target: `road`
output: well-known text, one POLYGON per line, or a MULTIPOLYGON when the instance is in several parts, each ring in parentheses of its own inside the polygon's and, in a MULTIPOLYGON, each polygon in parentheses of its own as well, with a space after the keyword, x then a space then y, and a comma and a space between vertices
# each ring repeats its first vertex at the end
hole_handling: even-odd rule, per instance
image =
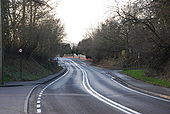
POLYGON ((64 75, 54 81, 49 83, 45 85, 42 85, 35 90, 30 99, 29 113, 33 114, 37 113, 46 114, 170 114, 170 101, 159 98, 141 93, 134 90, 129 89, 115 81, 111 76, 107 74, 103 71, 91 66, 80 60, 76 59, 66 59, 62 58, 61 61, 65 62, 68 70, 64 75))

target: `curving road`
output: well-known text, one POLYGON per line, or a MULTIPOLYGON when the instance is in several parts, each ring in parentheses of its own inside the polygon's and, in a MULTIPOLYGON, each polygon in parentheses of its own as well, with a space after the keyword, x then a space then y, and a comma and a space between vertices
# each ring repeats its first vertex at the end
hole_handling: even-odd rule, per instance
POLYGON ((170 114, 170 101, 166 100, 156 97, 144 94, 128 88, 122 85, 115 81, 112 77, 101 70, 91 66, 80 60, 76 59, 68 59, 60 58, 60 61, 63 61, 66 65, 68 70, 64 75, 52 82, 46 85, 42 85, 35 90, 30 99, 29 112, 33 114, 37 113, 46 114, 170 114))

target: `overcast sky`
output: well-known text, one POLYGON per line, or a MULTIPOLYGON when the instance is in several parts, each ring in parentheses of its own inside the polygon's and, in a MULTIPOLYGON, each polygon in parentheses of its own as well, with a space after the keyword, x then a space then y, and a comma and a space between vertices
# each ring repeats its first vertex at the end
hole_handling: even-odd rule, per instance
POLYGON ((92 28, 97 26, 100 22, 104 21, 110 14, 109 9, 110 11, 111 2, 115 1, 113 0, 60 0, 60 1, 57 8, 57 17, 59 17, 65 25, 65 28, 67 36, 66 35, 66 40, 71 42, 72 43, 77 43, 83 39, 83 34, 84 36, 88 29, 88 28, 92 28))

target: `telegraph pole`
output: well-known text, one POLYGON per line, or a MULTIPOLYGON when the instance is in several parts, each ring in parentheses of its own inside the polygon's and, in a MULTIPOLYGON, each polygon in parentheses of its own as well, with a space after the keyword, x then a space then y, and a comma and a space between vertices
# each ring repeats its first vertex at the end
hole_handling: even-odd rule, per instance
POLYGON ((2 0, 0 0, 0 84, 3 84, 3 41, 2 28, 2 0))

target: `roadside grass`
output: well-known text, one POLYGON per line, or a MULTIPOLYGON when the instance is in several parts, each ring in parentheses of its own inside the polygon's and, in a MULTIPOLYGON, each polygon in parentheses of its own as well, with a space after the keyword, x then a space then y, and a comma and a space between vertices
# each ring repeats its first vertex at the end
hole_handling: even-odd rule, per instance
POLYGON ((170 82, 164 79, 160 79, 152 77, 145 76, 144 70, 125 70, 120 73, 122 73, 130 76, 137 79, 150 83, 156 85, 170 88, 170 82))
POLYGON ((40 74, 39 76, 37 75, 25 73, 22 73, 22 77, 20 76, 20 72, 13 72, 12 75, 6 74, 4 76, 4 82, 17 81, 29 81, 36 80, 42 77, 40 74))
POLYGON ((5 73, 4 72, 4 77, 3 78, 4 82, 8 82, 13 81, 12 77, 11 79, 10 76, 5 73))
POLYGON ((41 65, 34 60, 31 59, 31 60, 24 59, 23 62, 23 66, 22 70, 23 68, 22 77, 20 74, 20 64, 19 59, 8 59, 8 61, 6 61, 4 68, 4 82, 19 81, 31 81, 40 79, 56 72, 60 71, 62 68, 58 66, 50 66, 48 67, 53 67, 53 69, 47 68, 41 65))
MULTIPOLYGON (((30 81, 39 79, 51 74, 53 73, 50 71, 46 71, 46 73, 35 73, 37 74, 29 72, 25 70, 22 72, 22 76, 21 76, 19 71, 12 71, 14 70, 4 68, 4 82, 17 81, 30 81)), ((45 69, 39 68, 42 70, 47 70, 45 69)))

